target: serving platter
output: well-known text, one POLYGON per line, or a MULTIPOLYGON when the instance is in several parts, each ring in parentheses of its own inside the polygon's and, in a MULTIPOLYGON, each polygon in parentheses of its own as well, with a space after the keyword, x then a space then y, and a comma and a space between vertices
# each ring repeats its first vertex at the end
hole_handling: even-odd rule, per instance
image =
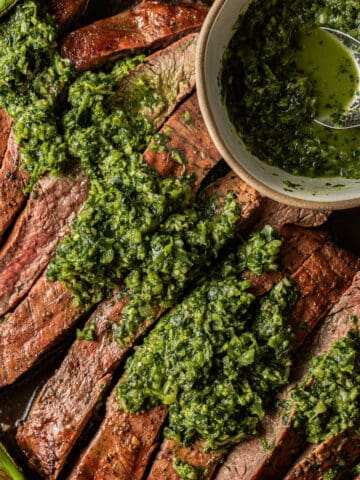
MULTIPOLYGON (((26 418, 32 403, 40 389, 54 373, 66 356, 69 348, 75 337, 77 324, 63 339, 60 345, 53 349, 39 360, 26 374, 21 376, 13 385, 0 389, 0 441, 3 441, 26 474, 28 479, 41 479, 34 471, 29 469, 25 457, 19 448, 15 438, 18 425, 26 418)), ((335 244, 347 249, 355 255, 360 257, 360 209, 334 212, 329 219, 320 229, 329 233, 335 244)), ((105 405, 100 403, 93 418, 79 438, 73 450, 74 454, 70 456, 64 469, 58 478, 67 478, 76 456, 87 443, 96 431, 105 413, 105 405)), ((115 1, 104 16, 112 14, 129 6, 115 1)), ((96 9, 91 9, 91 18, 97 18, 96 9)))

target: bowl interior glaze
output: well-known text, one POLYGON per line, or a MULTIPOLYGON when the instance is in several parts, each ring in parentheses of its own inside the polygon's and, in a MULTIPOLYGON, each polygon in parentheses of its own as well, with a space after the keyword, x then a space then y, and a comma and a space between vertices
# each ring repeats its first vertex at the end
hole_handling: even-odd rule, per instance
POLYGON ((219 75, 221 71, 223 54, 233 34, 235 24, 240 14, 248 8, 252 0, 216 0, 211 9, 201 30, 197 52, 197 86, 200 106, 206 125, 213 140, 218 149, 232 169, 243 179, 263 194, 280 202, 299 207, 315 208, 342 209, 360 206, 360 180, 352 180, 341 177, 323 178, 311 178, 292 175, 279 168, 265 164, 247 150, 246 146, 236 132, 228 116, 226 108, 222 101, 219 75))

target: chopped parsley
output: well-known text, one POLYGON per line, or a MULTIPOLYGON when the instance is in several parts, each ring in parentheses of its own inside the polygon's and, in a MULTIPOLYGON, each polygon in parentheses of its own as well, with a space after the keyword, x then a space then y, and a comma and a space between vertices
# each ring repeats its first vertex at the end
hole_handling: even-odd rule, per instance
POLYGON ((348 336, 336 342, 328 353, 314 358, 310 362, 309 371, 301 384, 294 388, 291 394, 291 401, 290 408, 294 411, 293 424, 295 428, 303 432, 310 443, 319 443, 357 424, 360 419, 360 341, 356 333, 350 332, 348 336))
POLYGON ((206 440, 209 449, 222 449, 257 433, 258 422, 263 417, 266 403, 275 390, 287 383, 291 361, 291 345, 292 333, 287 320, 297 295, 293 283, 286 278, 274 287, 270 293, 257 300, 249 290, 251 282, 242 278, 242 274, 251 264, 257 273, 273 269, 279 250, 279 242, 270 229, 265 229, 268 240, 268 256, 257 255, 258 264, 254 264, 250 243, 256 247, 263 233, 255 234, 250 241, 241 243, 237 254, 230 255, 208 280, 204 280, 171 312, 162 318, 127 363, 125 376, 117 391, 117 397, 122 408, 135 412, 139 412, 160 404, 169 405, 169 424, 165 430, 165 436, 188 444, 199 437, 206 440))

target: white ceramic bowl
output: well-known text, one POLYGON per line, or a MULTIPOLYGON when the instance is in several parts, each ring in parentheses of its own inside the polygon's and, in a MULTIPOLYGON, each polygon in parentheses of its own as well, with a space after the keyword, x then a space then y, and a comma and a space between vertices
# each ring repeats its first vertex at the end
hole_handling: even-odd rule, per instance
POLYGON ((286 204, 311 208, 343 209, 360 206, 360 180, 351 180, 340 177, 326 178, 310 178, 292 175, 277 167, 271 166, 266 164, 250 153, 236 132, 228 116, 226 108, 222 101, 219 77, 224 52, 234 32, 234 26, 240 13, 247 9, 252 0, 216 0, 209 13, 201 30, 197 52, 196 66, 197 70, 197 86, 200 108, 210 134, 219 151, 230 166, 240 177, 264 195, 286 204), (293 184, 297 185, 294 189, 288 186, 293 184))

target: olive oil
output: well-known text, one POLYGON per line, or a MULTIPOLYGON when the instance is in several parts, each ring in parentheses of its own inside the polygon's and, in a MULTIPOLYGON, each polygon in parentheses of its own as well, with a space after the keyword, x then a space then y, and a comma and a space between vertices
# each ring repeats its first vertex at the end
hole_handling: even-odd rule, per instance
POLYGON ((334 36, 330 33, 320 28, 316 28, 310 30, 302 31, 299 35, 299 44, 300 48, 296 56, 297 65, 299 70, 304 72, 309 78, 312 84, 313 91, 317 100, 317 114, 321 117, 328 117, 334 114, 342 114, 351 104, 359 87, 359 77, 358 68, 352 53, 334 36))

